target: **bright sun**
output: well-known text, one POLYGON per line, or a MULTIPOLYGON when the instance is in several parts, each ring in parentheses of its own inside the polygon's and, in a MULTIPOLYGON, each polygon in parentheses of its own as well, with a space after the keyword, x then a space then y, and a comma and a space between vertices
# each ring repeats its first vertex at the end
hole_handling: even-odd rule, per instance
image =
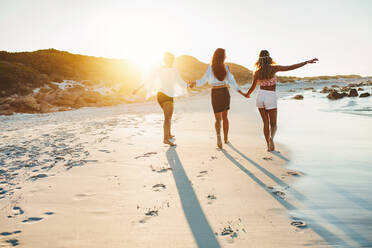
POLYGON ((112 27, 116 39, 112 40, 112 46, 117 48, 116 51, 120 51, 121 58, 129 59, 141 68, 143 74, 148 72, 155 66, 160 66, 162 62, 163 53, 167 51, 174 53, 180 42, 181 37, 177 36, 173 30, 177 30, 173 23, 166 19, 163 19, 147 17, 147 19, 135 17, 131 19, 124 19, 119 22, 113 22, 117 24, 112 27))

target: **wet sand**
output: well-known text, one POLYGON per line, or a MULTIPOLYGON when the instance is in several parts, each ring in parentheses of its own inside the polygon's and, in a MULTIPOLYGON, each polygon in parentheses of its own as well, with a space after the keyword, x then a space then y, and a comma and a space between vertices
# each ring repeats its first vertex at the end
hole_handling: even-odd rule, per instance
POLYGON ((216 149, 213 114, 208 94, 176 100, 173 129, 178 147, 172 148, 162 144, 162 112, 155 102, 114 107, 82 109, 68 112, 31 116, 19 115, 2 120, 4 124, 0 131, 1 142, 0 173, 0 247, 204 247, 328 247, 322 236, 320 227, 308 225, 300 219, 295 219, 286 212, 294 208, 296 199, 289 201, 286 195, 297 175, 285 167, 289 154, 282 145, 277 144, 277 153, 267 153, 261 131, 261 123, 253 99, 247 100, 233 92, 230 116, 230 144, 224 146, 224 150, 216 149))

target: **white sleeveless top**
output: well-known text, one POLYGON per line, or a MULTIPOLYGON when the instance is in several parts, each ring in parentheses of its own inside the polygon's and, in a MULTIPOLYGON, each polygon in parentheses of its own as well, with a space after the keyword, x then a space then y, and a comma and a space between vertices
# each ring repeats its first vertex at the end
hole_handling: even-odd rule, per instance
POLYGON ((188 84, 184 82, 179 73, 177 69, 173 67, 170 68, 166 67, 159 67, 151 72, 146 78, 144 82, 144 85, 147 91, 147 98, 152 97, 150 96, 155 95, 159 92, 161 92, 170 97, 176 97, 188 94, 187 88, 188 84))
POLYGON ((204 85, 207 81, 209 85, 214 86, 221 86, 226 84, 230 84, 233 87, 238 91, 240 90, 240 87, 238 86, 234 77, 230 71, 227 65, 225 65, 226 71, 227 73, 225 79, 222 81, 218 80, 215 76, 212 69, 211 65, 209 65, 206 72, 203 77, 202 79, 196 81, 196 84, 198 87, 204 85))

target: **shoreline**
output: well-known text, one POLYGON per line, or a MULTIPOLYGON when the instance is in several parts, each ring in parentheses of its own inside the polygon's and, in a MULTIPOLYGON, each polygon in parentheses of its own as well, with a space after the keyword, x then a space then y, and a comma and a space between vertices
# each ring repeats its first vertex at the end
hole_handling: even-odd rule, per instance
MULTIPOLYGON (((90 121, 85 120, 84 111, 77 111, 75 121, 62 123, 65 149, 75 152, 70 159, 69 154, 64 155, 67 160, 58 163, 47 172, 37 167, 24 173, 24 179, 15 183, 12 200, 0 199, 1 217, 1 230, 12 234, 0 237, 0 244, 15 239, 21 247, 100 247, 105 246, 118 247, 124 244, 128 247, 223 247, 231 246, 242 247, 253 245, 261 247, 297 247, 309 244, 321 244, 326 246, 320 237, 309 228, 298 228, 291 225, 291 219, 282 203, 278 180, 291 184, 294 176, 288 175, 284 160, 265 151, 257 112, 252 101, 247 101, 233 92, 230 116, 231 124, 230 139, 232 143, 226 146, 224 151, 218 151, 215 147, 215 138, 209 94, 176 101, 174 125, 178 145, 175 149, 160 145, 161 139, 162 113, 156 104, 146 103, 130 108, 125 106, 105 109, 102 117, 98 114, 90 121), (73 156, 80 156, 87 151, 88 155, 75 161, 73 156), (35 182, 28 178, 45 173, 46 177, 35 177, 35 182)), ((28 131, 36 136, 46 137, 42 125, 28 131)), ((15 130, 7 133, 18 141, 24 133, 15 130)), ((282 156, 288 157, 283 145, 277 144, 282 156)), ((48 138, 42 144, 54 142, 48 138)), ((57 132, 59 126, 58 121, 54 124, 57 132)), ((49 137, 58 134, 51 131, 49 137)))

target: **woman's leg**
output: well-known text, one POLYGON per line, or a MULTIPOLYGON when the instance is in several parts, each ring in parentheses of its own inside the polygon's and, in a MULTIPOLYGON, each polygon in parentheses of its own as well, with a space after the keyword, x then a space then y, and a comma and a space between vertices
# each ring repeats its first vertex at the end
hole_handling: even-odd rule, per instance
POLYGON ((271 144, 270 139, 270 135, 269 120, 268 113, 266 109, 264 108, 259 108, 259 110, 261 117, 263 121, 263 130, 266 142, 267 142, 267 147, 269 152, 270 150, 270 146, 271 144))
POLYGON ((223 127, 224 137, 224 141, 227 145, 228 141, 228 137, 229 125, 228 114, 228 110, 224 110, 226 111, 222 112, 223 127))
MULTIPOLYGON (((168 135, 168 139, 170 139, 174 137, 171 133, 172 118, 174 110, 174 104, 173 102, 169 102, 171 106, 170 109, 171 107, 170 112, 168 117, 169 119, 169 127, 167 135, 168 135)), ((167 101, 166 103, 168 103, 167 101)))
POLYGON ((175 145, 175 144, 170 141, 169 140, 170 136, 171 120, 173 112, 173 103, 169 101, 168 101, 164 103, 163 103, 162 107, 164 114, 164 122, 163 126, 164 132, 164 138, 163 142, 172 146, 175 145))
POLYGON ((271 142, 270 149, 271 151, 275 150, 275 147, 273 139, 274 139, 275 134, 277 130, 277 109, 270 109, 272 110, 267 110, 269 118, 270 128, 270 134, 271 142))
POLYGON ((217 145, 221 150, 222 148, 221 131, 221 129, 222 113, 223 112, 218 112, 220 113, 215 113, 215 126, 217 138, 217 145))

